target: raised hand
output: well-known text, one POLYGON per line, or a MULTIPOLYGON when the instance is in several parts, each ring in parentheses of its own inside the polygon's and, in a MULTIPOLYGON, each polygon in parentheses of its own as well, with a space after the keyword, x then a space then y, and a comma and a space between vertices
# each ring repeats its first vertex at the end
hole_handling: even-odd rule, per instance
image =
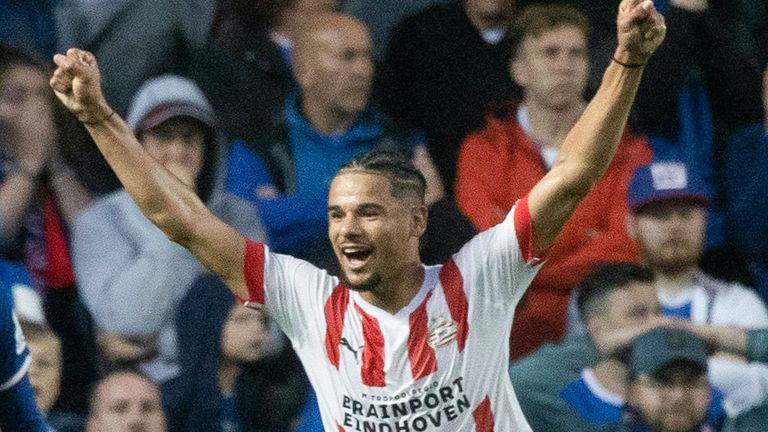
POLYGON ((102 95, 100 73, 95 57, 91 53, 74 48, 70 48, 65 55, 60 54, 54 55, 54 61, 57 67, 50 81, 50 85, 61 102, 85 124, 93 124, 107 119, 113 112, 102 95))
POLYGON ((619 62, 636 65, 644 64, 662 42, 666 33, 666 28, 664 18, 655 8, 652 0, 622 0, 617 17, 617 29, 618 45, 615 57, 619 62))

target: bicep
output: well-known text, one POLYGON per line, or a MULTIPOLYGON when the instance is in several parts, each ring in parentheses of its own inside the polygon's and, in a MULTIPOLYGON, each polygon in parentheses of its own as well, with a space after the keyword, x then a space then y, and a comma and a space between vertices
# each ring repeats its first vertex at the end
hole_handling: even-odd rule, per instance
POLYGON ((188 241, 187 247, 203 266, 220 277, 238 298, 248 298, 244 275, 245 238, 233 228, 211 213, 207 211, 194 222, 191 238, 188 241))

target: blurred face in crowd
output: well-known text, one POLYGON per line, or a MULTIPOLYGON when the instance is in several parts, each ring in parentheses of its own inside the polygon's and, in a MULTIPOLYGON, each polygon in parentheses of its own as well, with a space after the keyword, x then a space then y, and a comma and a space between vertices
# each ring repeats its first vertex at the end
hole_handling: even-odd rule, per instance
POLYGON ((527 35, 520 44, 511 65, 513 79, 523 88, 526 103, 553 109, 566 109, 583 103, 583 96, 588 77, 588 56, 586 36, 580 28, 568 24, 551 29, 545 30, 540 35, 527 35))
POLYGON ((701 366, 690 362, 680 361, 663 366, 660 371, 652 376, 642 374, 632 379, 628 392, 628 402, 641 416, 654 432, 690 432, 693 428, 704 420, 710 403, 711 393, 705 370, 701 366))
POLYGON ((516 0, 465 0, 465 10, 472 23, 481 30, 483 30, 508 24, 512 17, 515 11, 517 2, 516 0))
POLYGON ((159 388, 145 378, 133 373, 117 373, 107 377, 94 388, 95 395, 86 427, 87 432, 166 432, 166 421, 162 408, 159 388))
MULTIPOLYGON (((16 133, 29 133, 29 129, 37 129, 35 136, 39 138, 32 144, 41 148, 24 149, 24 153, 38 153, 44 151, 45 145, 49 142, 36 142, 42 140, 52 141, 54 120, 53 108, 50 88, 47 82, 47 75, 42 71, 34 67, 18 65, 7 68, 0 76, 0 126, 3 130, 1 134, 16 133)), ((10 144, 15 144, 21 141, 7 136, 0 140, 0 150, 7 154, 11 154, 19 151, 10 149, 10 144)))
POLYGON ((222 331, 222 355, 227 359, 236 363, 247 363, 256 361, 261 357, 262 349, 266 333, 266 319, 262 312, 248 308, 242 305, 236 304, 231 309, 222 331))
POLYGON ((51 331, 46 331, 32 337, 28 337, 27 341, 32 361, 29 368, 29 378, 34 391, 36 403, 39 409, 42 413, 46 413, 53 405, 59 394, 61 373, 61 349, 59 340, 51 331))
POLYGON ((658 316, 660 312, 660 306, 654 284, 647 282, 633 281, 621 288, 613 290, 607 297, 605 301, 605 306, 602 313, 595 313, 591 316, 586 318, 587 328, 595 340, 602 340, 613 332, 620 332, 628 329, 641 327, 653 318, 658 316))
POLYGON ((650 204, 634 215, 630 215, 629 232, 639 244, 642 256, 646 263, 654 270, 669 274, 677 274, 698 265, 704 243, 706 228, 706 209, 700 205, 679 201, 670 201, 650 204))
POLYGON ((383 284, 389 286, 403 271, 405 264, 418 261, 418 241, 426 226, 426 212, 422 203, 408 196, 400 198, 393 196, 390 181, 385 175, 371 173, 342 171, 331 183, 328 205, 329 227, 329 238, 340 265, 345 283, 351 289, 359 291, 374 291, 383 284))
POLYGON ((301 87, 305 106, 326 112, 330 116, 338 118, 355 118, 368 106, 374 70, 371 38, 365 26, 352 17, 337 14, 326 16, 314 26, 298 38, 295 47, 295 69, 297 79, 301 87))
POLYGON ((202 169, 204 158, 205 126, 198 121, 185 116, 172 118, 145 132, 141 136, 141 142, 153 158, 173 173, 186 184, 193 187, 202 169))

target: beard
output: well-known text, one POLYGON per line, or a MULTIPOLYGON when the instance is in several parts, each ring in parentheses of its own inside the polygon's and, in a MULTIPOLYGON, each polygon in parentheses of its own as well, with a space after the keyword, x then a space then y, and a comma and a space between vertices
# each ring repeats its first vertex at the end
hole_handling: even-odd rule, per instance
POLYGON ((373 274, 366 280, 360 283, 353 283, 348 277, 345 270, 341 269, 341 278, 342 282, 345 286, 351 290, 359 292, 369 292, 374 290, 382 281, 382 277, 377 273, 373 274))
POLYGON ((668 274, 672 275, 681 273, 686 271, 693 267, 698 267, 701 253, 701 246, 697 247, 689 242, 677 240, 675 241, 669 241, 656 248, 651 248, 643 247, 643 253, 646 263, 653 269, 664 274, 668 274))

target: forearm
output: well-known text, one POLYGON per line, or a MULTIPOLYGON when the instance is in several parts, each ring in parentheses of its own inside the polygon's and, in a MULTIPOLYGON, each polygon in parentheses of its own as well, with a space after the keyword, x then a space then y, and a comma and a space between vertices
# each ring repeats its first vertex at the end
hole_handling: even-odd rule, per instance
MULTIPOLYGON (((556 165, 565 168, 566 174, 573 176, 576 186, 581 186, 585 196, 591 187, 603 174, 610 164, 624 130, 632 104, 639 85, 644 67, 626 67, 611 61, 604 75, 600 88, 588 105, 584 113, 574 126, 562 145, 556 165)), ((617 51, 616 58, 625 63, 631 63, 631 60, 625 59, 617 51)))
POLYGON ((126 123, 116 115, 111 115, 107 120, 85 125, 106 160, 144 215, 157 226, 172 240, 184 246, 188 243, 192 227, 192 222, 198 215, 207 213, 206 207, 194 192, 169 171, 151 157, 136 139, 126 123))

